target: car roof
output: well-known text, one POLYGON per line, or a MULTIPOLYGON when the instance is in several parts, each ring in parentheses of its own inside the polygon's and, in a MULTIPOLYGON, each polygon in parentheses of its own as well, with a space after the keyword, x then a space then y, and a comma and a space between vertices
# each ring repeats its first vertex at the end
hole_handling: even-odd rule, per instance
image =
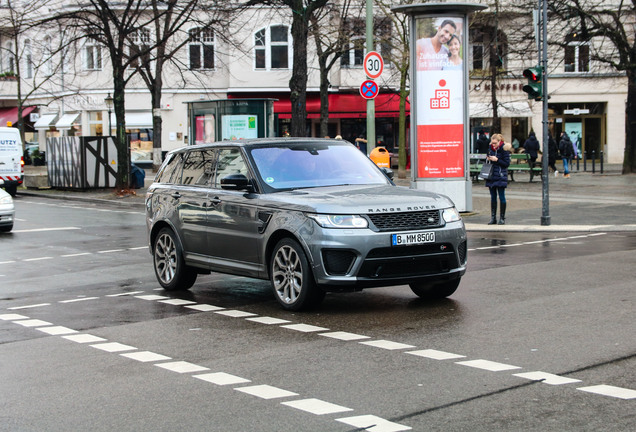
POLYGON ((328 144, 332 145, 351 144, 347 141, 338 139, 317 138, 305 137, 277 137, 273 138, 261 138, 219 141, 210 143, 186 146, 175 150, 174 152, 197 150, 222 147, 247 147, 251 148, 281 145, 292 146, 299 146, 309 144, 328 144))

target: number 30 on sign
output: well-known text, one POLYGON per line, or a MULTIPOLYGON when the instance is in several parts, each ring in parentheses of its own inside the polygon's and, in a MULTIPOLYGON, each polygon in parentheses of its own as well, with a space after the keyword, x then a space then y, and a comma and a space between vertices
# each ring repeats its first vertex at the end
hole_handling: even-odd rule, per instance
POLYGON ((384 67, 384 63, 381 56, 378 52, 372 51, 366 54, 364 61, 364 69, 366 74, 369 78, 374 79, 378 78, 382 73, 384 67))

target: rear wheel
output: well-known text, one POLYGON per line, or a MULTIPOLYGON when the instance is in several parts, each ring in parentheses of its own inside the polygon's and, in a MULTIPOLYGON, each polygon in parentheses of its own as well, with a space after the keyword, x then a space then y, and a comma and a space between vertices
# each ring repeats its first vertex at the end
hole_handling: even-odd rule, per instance
POLYGON ((444 298, 453 294, 460 284, 461 278, 458 278, 453 280, 440 283, 413 283, 409 284, 412 291, 421 298, 431 300, 444 298))
POLYGON ((156 237, 153 248, 153 260, 155 272, 158 281, 164 289, 169 291, 178 290, 188 290, 195 282, 198 274, 196 270, 186 265, 183 259, 183 251, 173 231, 168 228, 163 228, 156 237))
POLYGON ((5 188, 6 192, 10 194, 13 197, 15 197, 17 193, 17 185, 13 184, 9 185, 6 185, 5 188))
POLYGON ((306 256, 300 244, 292 239, 286 238, 279 241, 275 247, 270 266, 270 278, 276 299, 284 309, 295 311, 311 308, 323 300, 325 293, 321 288, 316 285, 306 256))

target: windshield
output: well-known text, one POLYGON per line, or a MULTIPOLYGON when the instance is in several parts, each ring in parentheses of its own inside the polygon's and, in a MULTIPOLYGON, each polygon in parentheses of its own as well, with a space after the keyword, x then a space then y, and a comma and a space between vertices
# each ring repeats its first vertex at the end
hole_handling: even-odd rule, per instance
POLYGON ((315 143, 282 145, 270 147, 253 148, 250 153, 254 161, 260 177, 264 184, 274 190, 280 190, 341 185, 374 184, 387 184, 388 180, 372 161, 351 144, 338 142, 321 142, 315 143))

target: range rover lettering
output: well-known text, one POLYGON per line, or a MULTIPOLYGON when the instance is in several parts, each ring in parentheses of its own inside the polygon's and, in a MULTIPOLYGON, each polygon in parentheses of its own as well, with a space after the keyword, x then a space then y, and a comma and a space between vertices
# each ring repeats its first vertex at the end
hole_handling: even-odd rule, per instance
POLYGON ((467 254, 465 226, 451 199, 442 195, 395 186, 387 169, 380 169, 353 145, 341 140, 302 138, 272 138, 221 142, 180 148, 168 154, 146 196, 146 217, 149 245, 158 282, 165 290, 182 290, 191 288, 199 274, 217 272, 270 280, 276 300, 287 310, 301 310, 317 305, 328 291, 360 290, 365 288, 408 284, 415 295, 430 299, 447 297, 455 292, 466 269, 467 254))

